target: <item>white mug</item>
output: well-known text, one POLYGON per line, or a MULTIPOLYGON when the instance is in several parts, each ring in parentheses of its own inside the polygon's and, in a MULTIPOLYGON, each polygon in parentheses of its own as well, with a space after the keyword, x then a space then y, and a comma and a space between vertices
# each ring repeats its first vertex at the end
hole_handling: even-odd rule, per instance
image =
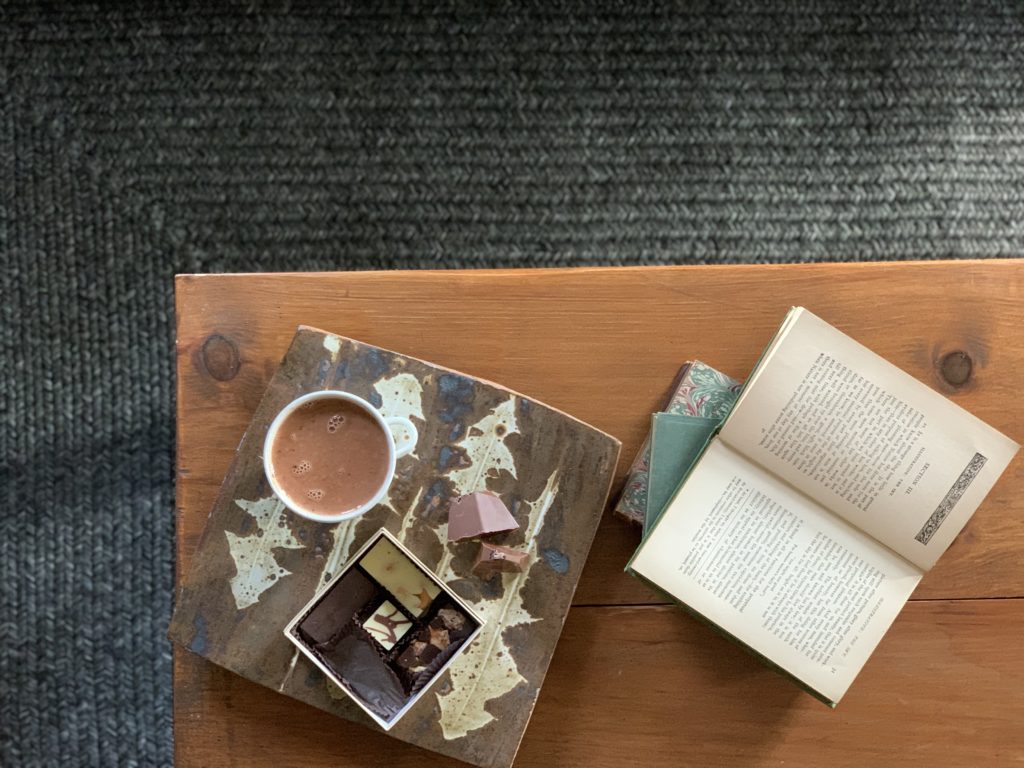
POLYGON ((409 419, 397 416, 385 417, 371 404, 360 397, 339 390, 325 390, 306 394, 292 401, 279 412, 269 427, 263 446, 263 461, 265 474, 274 492, 280 500, 294 512, 310 520, 327 523, 334 523, 353 518, 364 513, 378 504, 384 497, 393 479, 398 458, 411 452, 415 447, 418 437, 417 429, 409 419), (286 493, 278 483, 275 469, 271 463, 272 447, 280 427, 288 416, 307 402, 321 399, 344 400, 361 408, 373 418, 388 437, 388 465, 385 477, 375 495, 359 506, 332 514, 324 514, 311 511, 286 493), (395 436, 394 429, 401 429, 403 433, 401 440, 395 436))

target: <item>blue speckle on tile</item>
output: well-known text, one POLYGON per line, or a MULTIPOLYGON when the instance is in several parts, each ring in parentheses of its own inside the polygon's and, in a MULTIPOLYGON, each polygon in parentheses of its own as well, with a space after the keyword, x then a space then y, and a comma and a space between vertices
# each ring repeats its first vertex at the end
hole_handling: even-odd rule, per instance
POLYGON ((496 573, 485 579, 480 579, 480 587, 481 597, 488 600, 493 600, 501 597, 504 591, 503 581, 500 574, 496 573))
POLYGON ((568 571, 569 565, 569 557, 557 549, 551 548, 547 548, 541 552, 545 560, 553 570, 560 574, 564 574, 568 571))
POLYGON ((334 378, 338 380, 343 377, 361 385, 378 380, 389 370, 391 357, 388 353, 373 347, 358 343, 351 343, 346 341, 342 350, 334 378))
POLYGON ((205 618, 201 615, 196 615, 193 624, 196 630, 196 632, 190 644, 190 649, 197 654, 204 654, 207 649, 207 628, 205 618))
POLYGON ((311 664, 306 675, 304 682, 306 688, 313 688, 323 683, 325 678, 322 672, 315 666, 311 664))
POLYGON ((471 410, 475 393, 472 381, 466 377, 451 373, 445 373, 440 376, 438 380, 439 397, 442 407, 438 417, 445 423, 457 422, 471 410))
POLYGON ((347 358, 339 361, 336 367, 332 383, 332 386, 335 387, 341 382, 348 378, 348 371, 349 363, 347 358))
POLYGON ((382 397, 378 391, 375 388, 369 395, 368 400, 373 406, 377 408, 381 408, 383 403, 382 397))
POLYGON ((324 387, 327 381, 327 376, 332 364, 325 358, 319 361, 316 382, 316 386, 320 388, 324 387))
POLYGON ((452 427, 449 433, 448 438, 449 441, 453 442, 457 440, 461 437, 463 429, 463 425, 460 423, 455 423, 452 427))
POLYGON ((429 518, 432 512, 440 509, 445 493, 445 483, 441 480, 436 480, 425 493, 421 508, 426 510, 425 517, 429 518))
POLYGON ((383 352, 379 349, 370 347, 365 351, 367 352, 358 359, 361 374, 372 380, 380 378, 388 369, 388 361, 383 352))
POLYGON ((438 471, 445 472, 449 467, 457 454, 452 448, 446 445, 440 448, 437 466, 438 471))

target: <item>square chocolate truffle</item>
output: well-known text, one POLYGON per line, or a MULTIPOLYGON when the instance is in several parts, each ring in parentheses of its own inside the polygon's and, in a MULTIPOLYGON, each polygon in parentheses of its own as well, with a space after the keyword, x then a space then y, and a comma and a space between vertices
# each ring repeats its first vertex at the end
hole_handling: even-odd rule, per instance
POLYGON ((359 564, 371 578, 375 580, 396 598, 411 615, 418 618, 429 608, 434 598, 440 594, 441 588, 393 544, 387 538, 382 538, 360 559, 359 564))
POLYGON ((351 627, 352 631, 342 636, 333 648, 323 653, 323 659, 338 677, 346 683, 381 719, 390 720, 407 702, 409 697, 397 675, 382 658, 373 641, 357 627, 351 627))
POLYGON ((384 600, 362 624, 367 633, 386 650, 391 650, 412 627, 412 622, 388 600, 384 600))
POLYGON ((312 645, 325 645, 378 593, 378 587, 360 571, 353 569, 346 573, 337 581, 299 624, 298 629, 312 645))

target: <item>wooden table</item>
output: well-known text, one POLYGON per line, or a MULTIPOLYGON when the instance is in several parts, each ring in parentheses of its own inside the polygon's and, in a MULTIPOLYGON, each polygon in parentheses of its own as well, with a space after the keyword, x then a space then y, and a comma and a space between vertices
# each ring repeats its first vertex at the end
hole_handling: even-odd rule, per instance
MULTIPOLYGON (((183 573, 245 426, 298 323, 307 323, 490 379, 558 407, 623 440, 617 486, 648 428, 649 418, 681 362, 695 357, 742 379, 790 305, 802 304, 1017 440, 1024 438, 1024 410, 1017 392, 1024 367, 1024 260, 884 264, 189 276, 178 276, 177 566, 183 573)), ((1024 662, 1018 648, 1024 633, 1024 461, 1016 460, 949 551, 923 582, 837 710, 832 712, 621 572, 639 537, 639 531, 606 513, 517 762, 517 766, 944 765, 1006 764, 1024 760, 1024 662)), ((175 649, 174 678, 176 759, 181 766, 389 766, 458 765, 285 698, 175 649)))

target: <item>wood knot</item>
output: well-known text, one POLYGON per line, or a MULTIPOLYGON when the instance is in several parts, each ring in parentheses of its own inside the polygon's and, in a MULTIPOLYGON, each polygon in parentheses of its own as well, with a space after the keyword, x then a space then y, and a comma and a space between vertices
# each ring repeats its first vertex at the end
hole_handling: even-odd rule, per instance
POLYGON ((967 383, 972 373, 973 362, 970 356, 965 352, 959 350, 946 353, 939 362, 939 371, 944 381, 952 387, 960 387, 967 383))
POLYGON ((204 341, 201 351, 201 357, 203 365, 210 376, 219 381, 229 381, 236 376, 240 368, 240 360, 237 347, 234 342, 220 334, 212 334, 204 341))

